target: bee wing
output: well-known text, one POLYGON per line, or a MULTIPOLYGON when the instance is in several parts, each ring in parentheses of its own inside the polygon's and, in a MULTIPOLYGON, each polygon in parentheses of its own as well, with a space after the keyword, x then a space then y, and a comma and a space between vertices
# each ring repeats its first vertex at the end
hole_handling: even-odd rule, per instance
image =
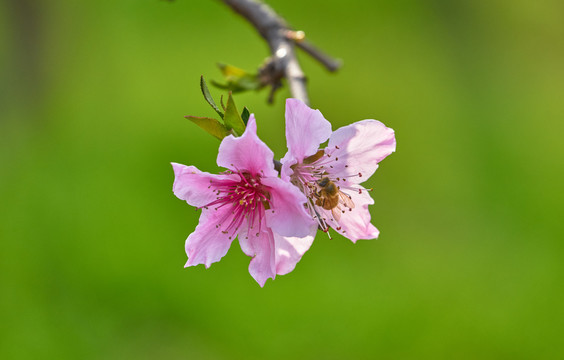
POLYGON ((350 196, 346 194, 341 191, 339 191, 338 195, 343 203, 347 208, 352 209, 356 206, 355 205, 350 196))
POLYGON ((342 214, 342 210, 339 209, 339 207, 336 207, 331 209, 332 217, 333 215, 334 220, 338 222, 340 219, 342 214))

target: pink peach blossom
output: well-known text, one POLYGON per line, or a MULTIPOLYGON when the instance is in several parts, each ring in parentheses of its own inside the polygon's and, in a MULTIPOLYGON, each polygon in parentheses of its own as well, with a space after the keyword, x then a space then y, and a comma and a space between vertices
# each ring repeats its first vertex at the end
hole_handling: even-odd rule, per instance
POLYGON ((233 240, 238 236, 241 248, 245 254, 252 257, 249 268, 250 274, 263 287, 268 278, 274 278, 276 274, 285 274, 292 271, 301 257, 309 248, 313 240, 312 232, 317 226, 303 205, 306 201, 305 196, 294 186, 279 178, 273 164, 273 152, 257 137, 255 117, 251 114, 244 134, 240 137, 229 136, 223 139, 218 151, 217 164, 229 170, 216 175, 200 171, 195 167, 172 163, 175 176, 173 191, 176 196, 191 205, 203 210, 196 230, 186 239, 186 252, 189 257, 185 267, 203 264, 208 268, 211 264, 220 260, 227 252, 233 240))
POLYGON ((306 205, 311 215, 318 223, 320 228, 326 232, 331 227, 354 242, 360 239, 373 239, 378 237, 379 231, 372 225, 368 206, 374 203, 367 190, 360 184, 369 178, 378 168, 378 163, 396 150, 394 131, 377 120, 363 120, 341 128, 332 133, 331 125, 323 116, 320 111, 311 109, 298 99, 288 99, 286 103, 286 134, 288 151, 282 161, 281 179, 289 181, 301 190, 307 197, 306 205), (326 149, 318 148, 323 143, 329 139, 326 149))

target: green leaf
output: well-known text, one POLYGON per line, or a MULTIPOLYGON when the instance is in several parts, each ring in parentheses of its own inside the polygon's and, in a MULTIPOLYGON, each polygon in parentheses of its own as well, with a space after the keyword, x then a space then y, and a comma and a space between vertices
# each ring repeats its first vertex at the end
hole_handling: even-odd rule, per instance
POLYGON ((218 63, 217 65, 222 72, 225 77, 233 77, 237 78, 242 77, 248 75, 248 73, 244 70, 228 64, 218 63))
POLYGON ((218 63, 218 66, 225 78, 226 84, 219 83, 212 80, 212 84, 218 88, 230 90, 234 92, 239 92, 253 90, 257 90, 265 86, 262 84, 257 74, 253 74, 241 69, 231 65, 226 64, 218 63))
POLYGON ((241 117, 245 125, 247 125, 248 120, 250 116, 250 112, 249 111, 245 106, 241 114, 241 117))
POLYGON ((241 136, 245 130, 246 126, 241 117, 237 109, 233 100, 231 92, 230 92, 228 97, 225 114, 224 120, 225 124, 230 131, 232 129, 237 136, 241 136))
POLYGON ((185 116, 186 119, 188 119, 194 123, 213 136, 221 140, 226 136, 230 135, 230 132, 225 125, 221 124, 217 119, 204 117, 189 116, 185 116))
POLYGON ((224 118, 224 114, 218 107, 215 103, 210 93, 206 83, 202 74, 200 81, 200 84, 203 95, 205 99, 210 105, 219 115, 222 119, 224 118))

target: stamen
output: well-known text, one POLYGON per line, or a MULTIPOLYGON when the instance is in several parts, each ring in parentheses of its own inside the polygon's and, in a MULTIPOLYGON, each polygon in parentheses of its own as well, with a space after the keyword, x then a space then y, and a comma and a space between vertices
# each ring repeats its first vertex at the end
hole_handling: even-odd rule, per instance
POLYGON ((259 179, 251 177, 251 175, 237 169, 235 173, 239 175, 239 181, 231 181, 227 180, 223 181, 215 182, 212 191, 217 196, 213 201, 202 207, 204 208, 213 207, 216 211, 225 206, 230 206, 230 208, 225 210, 221 213, 221 218, 215 226, 217 230, 222 228, 222 234, 229 234, 229 239, 234 239, 244 220, 249 223, 248 229, 252 229, 258 212, 258 217, 259 225, 257 234, 260 235, 262 224, 264 207, 260 204, 270 204, 269 194, 262 190, 262 186, 259 179))

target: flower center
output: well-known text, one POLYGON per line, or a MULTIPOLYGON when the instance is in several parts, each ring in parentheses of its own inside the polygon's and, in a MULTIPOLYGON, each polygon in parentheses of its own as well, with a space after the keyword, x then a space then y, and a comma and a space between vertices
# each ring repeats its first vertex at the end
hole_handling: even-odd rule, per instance
MULTIPOLYGON (((301 163, 296 164, 292 168, 294 171, 290 181, 295 185, 305 194, 308 199, 306 204, 312 216, 318 223, 320 228, 326 233, 331 226, 338 231, 344 232, 339 225, 341 215, 351 211, 356 206, 349 195, 341 190, 360 192, 362 191, 359 186, 350 182, 347 183, 347 178, 356 177, 362 177, 361 173, 355 174, 351 176, 339 177, 335 175, 336 164, 340 161, 338 157, 330 155, 331 149, 320 149, 317 153, 307 158, 301 163)), ((338 164, 347 168, 348 165, 338 164)))
POLYGON ((214 192, 217 199, 207 204, 203 208, 223 212, 216 225, 216 229, 221 229, 222 233, 230 235, 229 239, 234 238, 244 221, 248 220, 247 233, 247 239, 257 220, 258 220, 258 231, 255 236, 260 234, 262 220, 266 209, 270 207, 269 201, 270 195, 266 186, 262 185, 259 175, 253 177, 248 173, 239 171, 235 173, 239 176, 240 180, 224 180, 210 181, 209 189, 214 192))

